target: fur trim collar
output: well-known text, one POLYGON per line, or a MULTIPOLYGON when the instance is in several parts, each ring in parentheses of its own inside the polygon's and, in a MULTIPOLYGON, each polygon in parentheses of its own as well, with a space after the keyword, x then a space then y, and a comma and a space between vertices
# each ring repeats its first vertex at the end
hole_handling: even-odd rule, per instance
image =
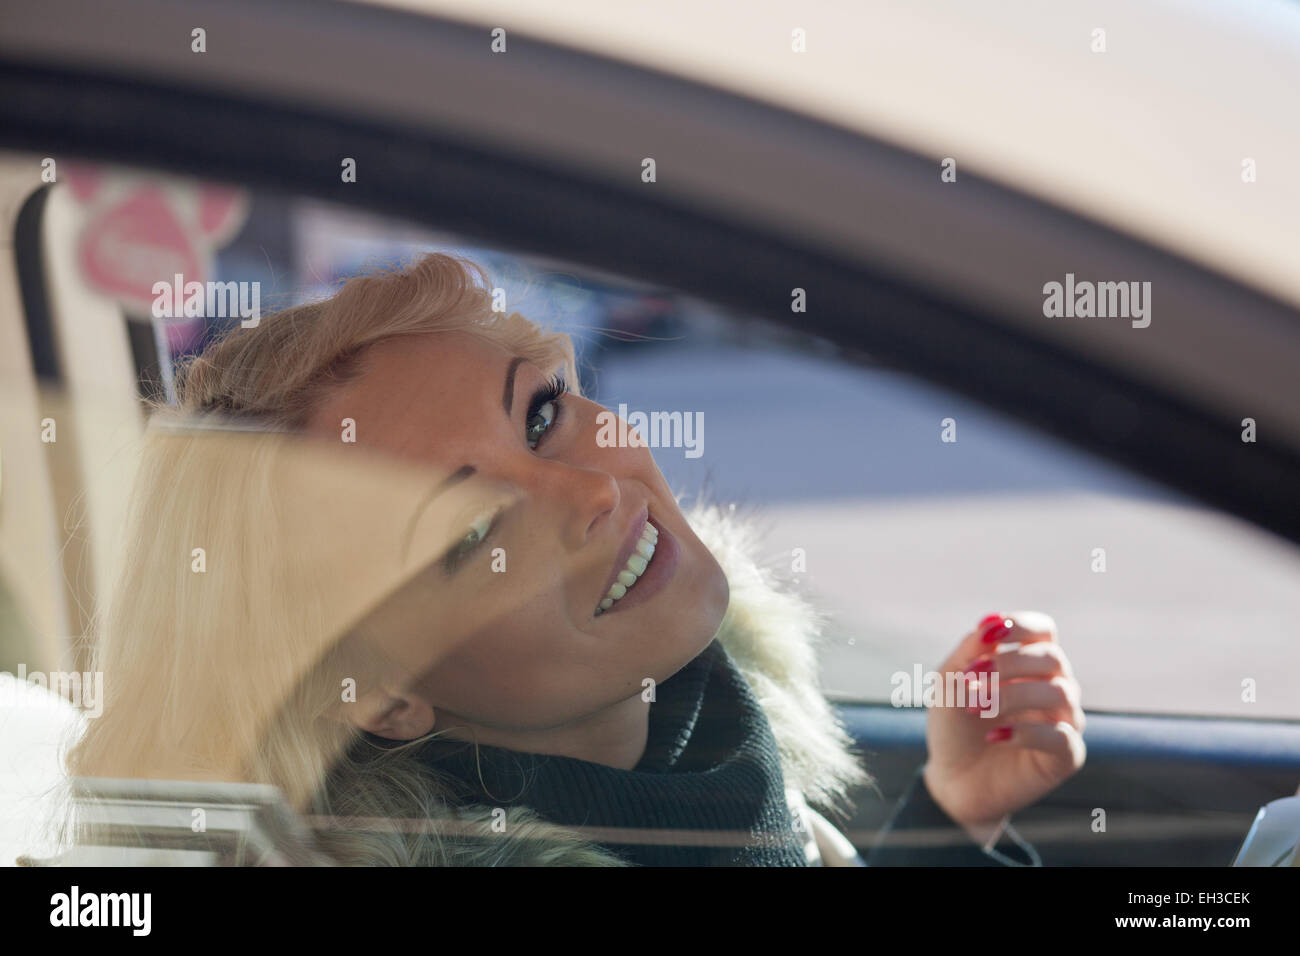
POLYGON ((852 741, 819 688, 817 652, 826 618, 787 584, 780 583, 774 573, 760 566, 755 557, 761 547, 761 537, 752 522, 737 516, 734 504, 725 509, 715 506, 694 509, 686 516, 697 534, 718 560, 730 584, 730 604, 717 636, 748 681, 763 708, 778 743, 786 785, 800 791, 810 804, 835 814, 852 808, 849 792, 872 781, 851 749, 852 741))

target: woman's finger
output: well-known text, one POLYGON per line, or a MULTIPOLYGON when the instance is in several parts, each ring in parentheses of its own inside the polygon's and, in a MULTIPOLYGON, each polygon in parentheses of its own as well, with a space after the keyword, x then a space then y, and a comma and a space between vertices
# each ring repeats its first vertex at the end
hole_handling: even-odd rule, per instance
POLYGON ((942 670, 946 671, 959 669, 977 657, 993 650, 997 645, 1015 639, 1010 636, 1016 631, 1016 623, 1009 615, 999 612, 987 614, 977 622, 973 629, 964 635, 953 654, 942 664, 942 670))
POLYGON ((1011 612, 1007 617, 1013 624, 1007 635, 999 638, 998 643, 1018 643, 1025 644, 1044 641, 1057 642, 1058 638, 1057 625, 1051 616, 1039 611, 1025 610, 1011 612))
POLYGON ((1055 723, 1043 722, 1009 724, 994 728, 986 734, 986 739, 1000 746, 1015 746, 1046 753, 1061 760, 1068 760, 1073 767, 1083 766, 1086 756, 1086 747, 1081 733, 1067 722, 1059 721, 1055 723))
POLYGON ((1001 681, 1031 678, 1045 678, 1058 675, 1073 678, 1073 672, 1067 656, 1061 646, 1053 641, 1039 641, 1004 648, 998 651, 990 651, 974 661, 966 670, 982 678, 990 672, 998 673, 1001 681))
POLYGON ((977 623, 974 629, 965 635, 955 650, 941 665, 940 670, 946 672, 966 669, 973 661, 997 652, 999 646, 1007 644, 1028 645, 1036 643, 1057 643, 1057 628, 1055 622, 1049 615, 1035 611, 1019 611, 1009 614, 998 612, 988 614, 977 623))
POLYGON ((1084 715, 1079 703, 1078 684, 1070 679, 1057 676, 1048 679, 1028 680, 1006 683, 999 680, 996 697, 990 701, 991 709, 996 709, 998 719, 1030 711, 1040 712, 1054 720, 1069 722, 1081 731, 1084 721, 1084 715))

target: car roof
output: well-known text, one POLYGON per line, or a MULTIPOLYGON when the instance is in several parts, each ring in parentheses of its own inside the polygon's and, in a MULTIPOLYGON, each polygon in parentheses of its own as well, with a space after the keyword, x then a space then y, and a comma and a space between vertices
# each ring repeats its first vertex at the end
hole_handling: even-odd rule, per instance
POLYGON ((1198 0, 1172 5, 1144 0, 1068 0, 1047 4, 1024 0, 975 5, 953 0, 909 0, 905 3, 701 3, 696 0, 657 0, 652 4, 565 0, 382 0, 380 4, 523 34, 661 71, 768 102, 936 157, 954 157, 963 168, 1113 226, 1300 305, 1296 223, 1300 221, 1300 178, 1291 174, 1300 145, 1293 94, 1300 86, 1300 4, 1263 0, 1247 6, 1198 0), (806 30, 806 54, 791 53, 793 29, 806 30), (1258 180, 1242 182, 1242 161, 1255 160, 1258 180), (1091 51, 1097 28, 1105 30, 1105 53, 1091 51))

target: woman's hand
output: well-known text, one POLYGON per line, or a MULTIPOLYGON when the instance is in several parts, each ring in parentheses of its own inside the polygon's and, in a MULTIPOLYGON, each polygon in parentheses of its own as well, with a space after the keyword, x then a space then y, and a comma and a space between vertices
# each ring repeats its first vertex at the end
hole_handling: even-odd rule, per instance
POLYGON ((1004 817, 1046 795, 1082 766, 1087 752, 1081 735, 1086 721, 1080 703, 1080 687, 1057 640, 1056 622, 1039 612, 988 615, 960 644, 939 670, 945 675, 943 705, 931 707, 927 720, 928 761, 924 771, 925 783, 935 801, 978 842, 984 842, 998 830, 1004 817), (996 717, 983 717, 962 704, 986 703, 996 717), (948 680, 946 674, 965 672, 966 692, 961 694, 961 682, 948 680), (956 700, 947 690, 958 689, 956 700))

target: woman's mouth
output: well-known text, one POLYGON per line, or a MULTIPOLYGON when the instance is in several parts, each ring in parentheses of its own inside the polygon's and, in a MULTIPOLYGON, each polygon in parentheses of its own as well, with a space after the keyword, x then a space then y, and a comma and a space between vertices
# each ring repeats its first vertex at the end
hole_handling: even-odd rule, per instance
POLYGON ((635 543, 633 552, 627 559, 624 566, 617 574, 616 578, 595 611, 597 617, 623 598, 646 571, 655 553, 660 532, 647 519, 639 538, 635 543))
POLYGON ((678 548, 675 541, 666 531, 662 533, 648 518, 630 554, 594 612, 596 617, 610 611, 638 604, 654 595, 671 576, 677 562, 678 548))

